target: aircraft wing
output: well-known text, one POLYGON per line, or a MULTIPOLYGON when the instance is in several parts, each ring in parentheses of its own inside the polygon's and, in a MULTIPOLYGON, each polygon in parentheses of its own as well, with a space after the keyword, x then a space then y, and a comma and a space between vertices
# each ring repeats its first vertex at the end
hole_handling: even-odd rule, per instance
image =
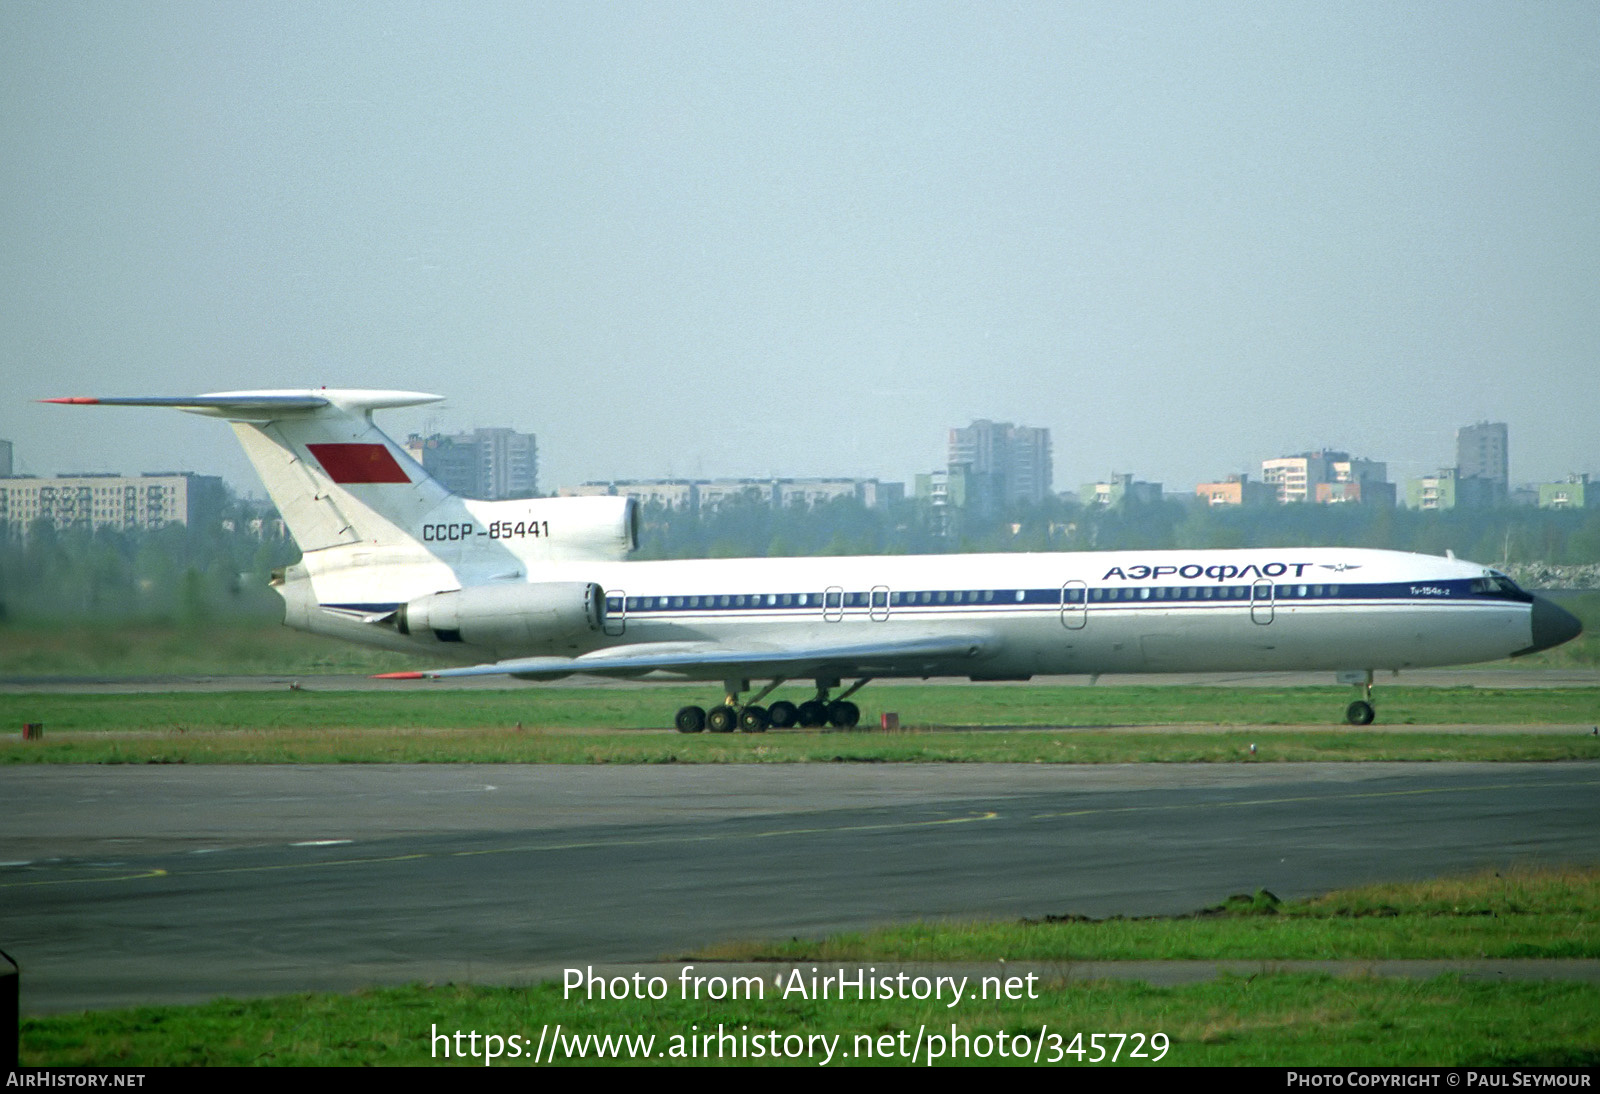
POLYGON ((658 642, 612 647, 576 657, 530 657, 466 667, 382 674, 379 679, 450 678, 495 675, 508 675, 530 679, 559 677, 576 673, 630 676, 655 671, 673 672, 697 678, 828 676, 871 676, 888 672, 905 675, 949 673, 951 661, 975 661, 992 652, 998 641, 993 635, 962 635, 944 635, 877 641, 772 645, 760 644, 738 647, 712 642, 658 642))

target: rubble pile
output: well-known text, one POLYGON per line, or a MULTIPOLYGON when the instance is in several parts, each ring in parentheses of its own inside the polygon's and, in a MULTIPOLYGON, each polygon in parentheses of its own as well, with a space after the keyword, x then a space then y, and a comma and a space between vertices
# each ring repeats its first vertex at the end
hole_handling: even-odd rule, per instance
POLYGON ((1539 562, 1529 563, 1514 563, 1506 567, 1506 573, 1522 587, 1532 589, 1600 589, 1600 563, 1592 563, 1565 565, 1539 562))

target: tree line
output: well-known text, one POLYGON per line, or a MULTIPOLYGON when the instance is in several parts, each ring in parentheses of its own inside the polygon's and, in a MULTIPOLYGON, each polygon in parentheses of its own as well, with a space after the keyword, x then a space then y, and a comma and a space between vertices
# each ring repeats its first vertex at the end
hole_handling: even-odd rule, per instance
POLYGON ((640 555, 658 558, 981 552, 1344 546, 1383 548, 1441 555, 1447 552, 1491 565, 1542 562, 1560 564, 1600 563, 1600 511, 1562 511, 1514 508, 1430 512, 1360 505, 1305 505, 1223 508, 1175 500, 1101 508, 1055 499, 986 516, 956 511, 945 514, 912 499, 883 509, 869 509, 849 498, 777 510, 759 499, 737 499, 711 512, 695 514, 655 505, 644 507, 640 555))
POLYGON ((250 531, 248 509, 230 505, 231 520, 196 525, 170 524, 156 529, 56 528, 47 520, 36 521, 24 535, 0 522, 0 622, 105 618, 190 623, 222 618, 279 617, 281 600, 267 587, 271 571, 299 559, 299 551, 290 539, 250 531))

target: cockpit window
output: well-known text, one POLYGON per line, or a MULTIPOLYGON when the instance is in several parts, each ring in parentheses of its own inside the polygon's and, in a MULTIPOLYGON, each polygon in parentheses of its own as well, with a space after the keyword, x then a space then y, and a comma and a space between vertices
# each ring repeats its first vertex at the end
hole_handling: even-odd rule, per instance
POLYGON ((1472 583, 1471 590, 1474 594, 1523 598, 1527 595, 1506 575, 1491 570, 1489 575, 1475 579, 1472 583))

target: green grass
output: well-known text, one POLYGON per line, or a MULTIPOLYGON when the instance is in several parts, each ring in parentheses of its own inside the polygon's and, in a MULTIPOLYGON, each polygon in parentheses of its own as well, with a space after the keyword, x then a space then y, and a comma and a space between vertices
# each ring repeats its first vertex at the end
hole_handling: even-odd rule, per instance
POLYGON ((835 935, 821 942, 729 943, 701 953, 704 958, 731 961, 999 961, 1025 955, 1032 960, 1056 962, 1131 960, 1259 960, 1549 958, 1600 958, 1600 871, 1571 869, 1498 873, 1422 882, 1361 887, 1298 902, 1280 902, 1268 892, 1233 897, 1221 906, 1184 917, 1086 919, 1077 917, 1003 923, 911 924, 865 933, 835 935))
MULTIPOLYGON (((1170 1045, 1160 1064, 1183 1066, 1594 1066, 1600 1062, 1600 988, 1576 983, 1483 983, 1452 976, 1415 981, 1279 973, 1166 988, 1115 982, 1047 983, 1034 1001, 971 1003, 954 1010, 938 1004, 777 1000, 744 1003, 598 1002, 564 999, 557 983, 524 988, 412 987, 370 990, 352 996, 306 995, 245 1002, 224 1000, 194 1008, 146 1008, 22 1022, 22 1066, 485 1066, 484 1060, 434 1057, 431 1033, 477 1032, 524 1037, 529 1055, 543 1028, 572 1035, 653 1034, 656 1051, 664 1056, 685 1037, 718 1032, 823 1035, 852 1055, 865 1041, 913 1046, 920 1026, 947 1039, 952 1026, 969 1038, 1045 1034, 1045 1062, 1088 1064, 1091 1033, 1164 1033, 1170 1045), (1079 1057, 1066 1053, 1080 1032, 1079 1057)), ((833 1066, 911 1061, 836 1058, 833 1066)), ((531 1060, 501 1058, 498 1067, 530 1066, 531 1060)), ((1032 1062, 995 1059, 990 1046, 988 1063, 1032 1062)), ((792 1062, 816 1065, 821 1055, 792 1062)), ((717 1061, 657 1059, 653 1063, 717 1061)), ((772 1063, 769 1058, 724 1063, 772 1063)))
MULTIPOLYGON (((317 691, 310 680, 305 690, 193 693, 74 694, 46 692, 0 694, 0 726, 32 721, 63 731, 274 729, 491 729, 522 725, 528 729, 666 729, 679 705, 710 702, 716 689, 705 685, 628 688, 582 687, 344 691, 317 691)), ((879 711, 895 711, 906 730, 983 726, 1133 729, 1151 725, 1326 726, 1339 724, 1351 689, 1334 687, 1220 689, 1206 686, 989 686, 958 684, 881 687, 863 692, 863 727, 876 727, 879 711)), ((1409 725, 1532 724, 1585 724, 1600 718, 1600 688, 1437 688, 1396 686, 1378 689, 1379 728, 1409 725)))
POLYGON ((279 623, 250 618, 212 623, 180 624, 132 621, 11 623, 0 626, 0 672, 9 677, 205 675, 283 675, 324 673, 374 673, 422 667, 432 664, 414 657, 356 646, 345 642, 289 630, 279 623))
POLYGON ((337 692, 295 691, 103 695, 0 693, 0 762, 372 762, 693 763, 879 761, 904 762, 1178 762, 1360 760, 1551 760, 1600 758, 1600 739, 1583 731, 1600 718, 1600 689, 1386 688, 1379 697, 1380 726, 1359 730, 1334 724, 1350 694, 1341 688, 1079 687, 908 685, 878 689, 880 707, 897 711, 903 731, 776 731, 758 735, 683 735, 660 728, 677 705, 705 700, 705 687, 516 689, 337 692), (1430 727, 1473 724, 1571 726, 1567 733, 1454 733, 1434 728, 1406 730, 1408 722, 1430 727), (23 723, 43 724, 44 740, 22 741, 23 723), (1173 732, 1168 726, 1205 727, 1199 732, 1173 732))
MULTIPOLYGON (((1600 1059, 1600 986, 1567 982, 1487 982, 1451 975, 1419 981, 1270 971, 1270 961, 1301 953, 1306 925, 1386 933, 1381 949, 1403 958, 1454 955, 1463 923, 1483 919, 1503 921, 1496 953, 1552 950, 1579 923, 1584 956, 1594 956, 1593 910, 1600 905, 1600 872, 1567 870, 1478 877, 1354 890, 1287 905, 1259 896, 1199 916, 1136 921, 1148 935, 1138 948, 1218 959, 1248 953, 1269 963, 1260 973, 1165 989, 1136 982, 1040 980, 1031 999, 982 1000, 973 989, 957 1008, 931 1002, 782 997, 770 976, 759 1001, 681 1000, 676 976, 664 1001, 591 1000, 551 982, 524 987, 413 986, 363 991, 27 1018, 20 1024, 23 1066, 308 1065, 483 1065, 483 1061, 437 1057, 431 1033, 463 1031, 536 1039, 559 1024, 565 1035, 653 1034, 656 1052, 668 1053, 684 1036, 718 1031, 838 1036, 836 1064, 883 1062, 854 1055, 869 1044, 912 1045, 919 1032, 950 1038, 952 1025, 976 1047, 1023 1035, 1070 1064, 1087 1063, 1094 1032, 1164 1034, 1171 1042, 1161 1064, 1200 1066, 1596 1066, 1600 1059), (1202 938, 1191 931, 1199 922, 1218 928, 1202 938)), ((918 960, 995 960, 996 950, 1015 965, 1065 960, 1051 934, 1075 939, 1067 951, 1079 960, 1119 954, 1126 921, 915 927, 919 938, 946 937, 918 947, 918 960)), ((895 952, 904 930, 749 952, 798 962, 836 960, 849 953, 885 963, 913 959, 895 952)), ((1348 936, 1330 933, 1327 944, 1344 947, 1348 936)), ((526 1066, 527 1060, 502 1060, 500 1066, 526 1066)))
POLYGON ((0 743, 0 763, 559 763, 566 764, 899 762, 1008 763, 1165 763, 1373 761, 1539 762, 1600 759, 1600 741, 1586 734, 1550 735, 1379 734, 1370 732, 1280 733, 1261 731, 1194 734, 1069 732, 846 734, 803 732, 777 734, 687 737, 664 731, 617 734, 499 730, 443 731, 310 730, 174 732, 144 737, 106 734, 100 739, 6 740, 0 743))

